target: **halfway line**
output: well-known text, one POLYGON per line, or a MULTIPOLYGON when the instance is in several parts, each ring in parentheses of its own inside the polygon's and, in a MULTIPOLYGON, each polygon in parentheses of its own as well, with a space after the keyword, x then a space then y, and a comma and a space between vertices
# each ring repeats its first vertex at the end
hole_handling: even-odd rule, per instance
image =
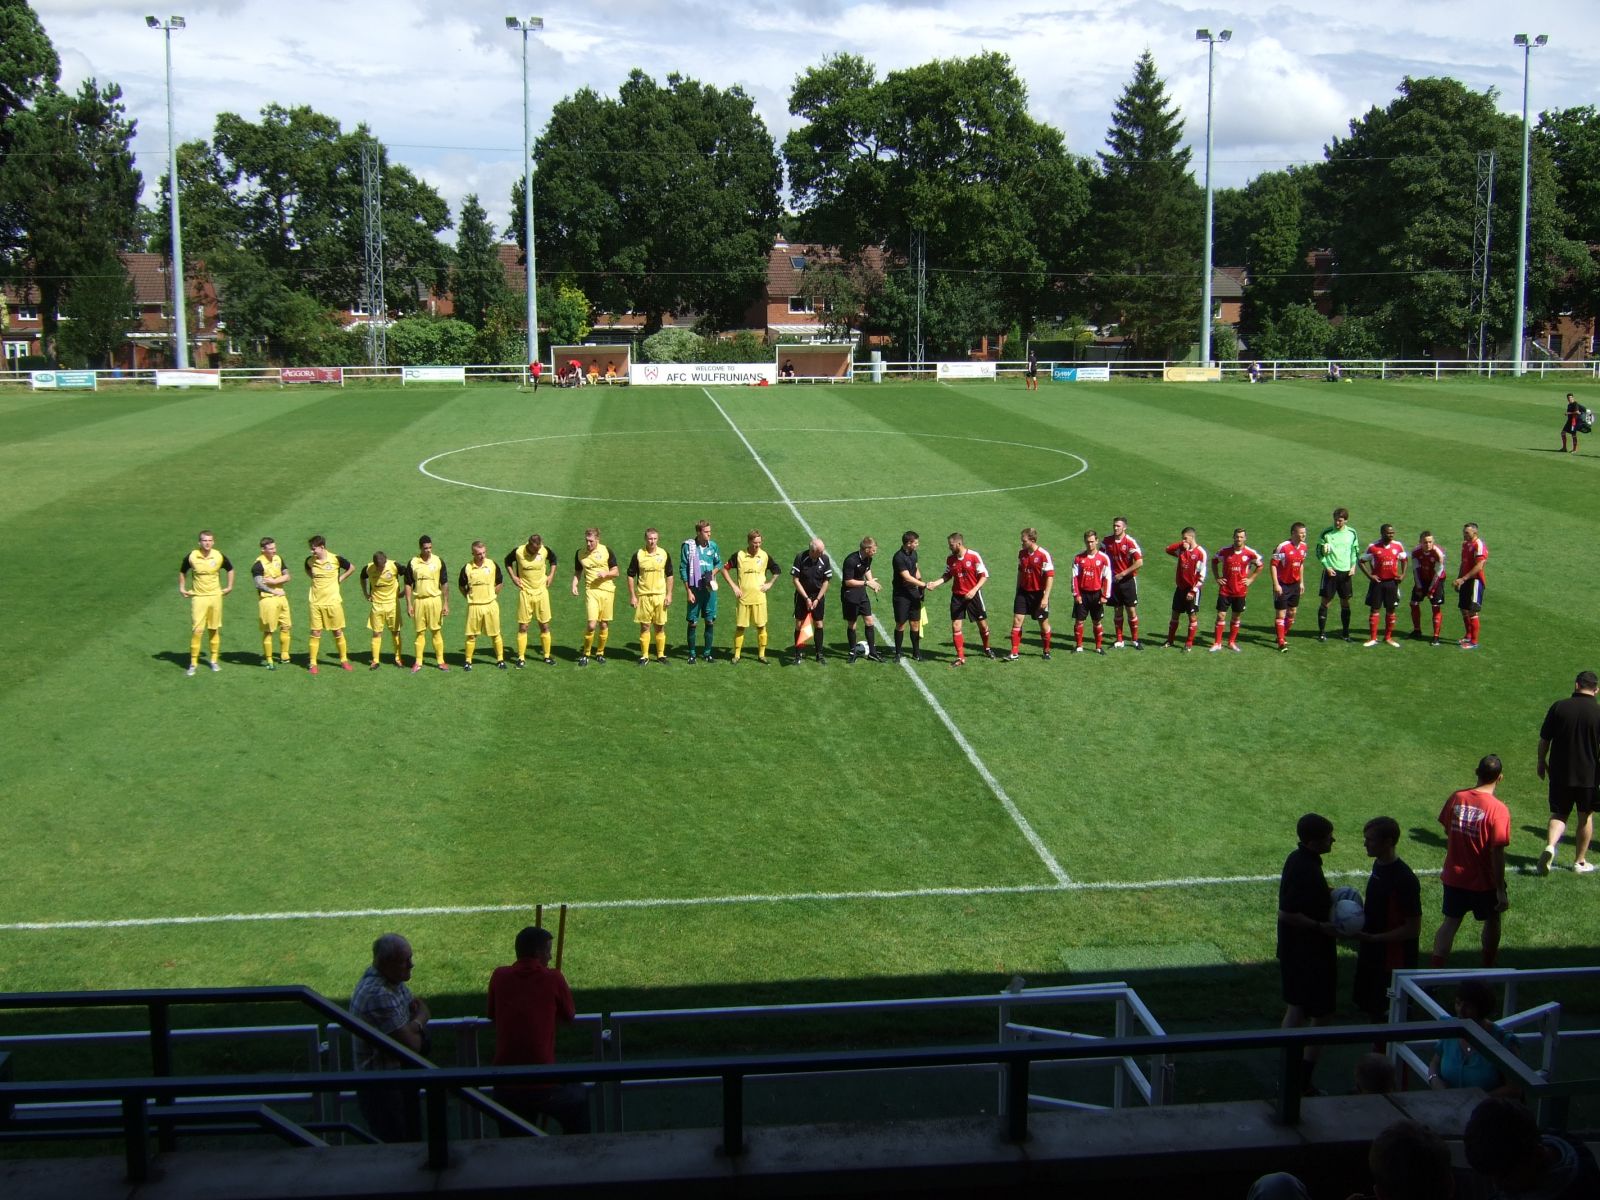
MULTIPOLYGON (((928 687, 907 662, 902 659, 901 666, 928 704, 1043 863, 1058 885, 1071 883, 1070 877, 1028 821, 928 687)), ((815 539, 816 535, 779 481, 742 431, 707 388, 701 389, 744 445, 810 539, 815 539)))

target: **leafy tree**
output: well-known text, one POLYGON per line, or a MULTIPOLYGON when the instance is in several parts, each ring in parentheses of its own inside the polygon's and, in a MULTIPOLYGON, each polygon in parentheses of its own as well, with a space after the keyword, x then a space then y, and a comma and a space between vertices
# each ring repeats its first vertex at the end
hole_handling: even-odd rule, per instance
POLYGON ((1129 339, 1137 356, 1164 357, 1174 345, 1191 343, 1198 322, 1203 228, 1203 192, 1190 173, 1190 153, 1182 147, 1183 123, 1176 105, 1170 102, 1151 54, 1147 50, 1135 64, 1134 74, 1116 102, 1092 191, 1095 225, 1089 265, 1097 278, 1094 296, 1102 325, 1113 322, 1129 339))
MULTIPOLYGON (((698 313, 718 329, 738 324, 765 284, 768 251, 779 214, 779 165, 772 141, 749 96, 739 87, 722 90, 672 73, 662 86, 636 68, 612 100, 586 88, 557 103, 534 151, 537 168, 537 267, 542 272, 575 274, 602 309, 645 313, 648 329, 657 329, 665 313, 698 313)), ((522 212, 522 180, 512 187, 512 209, 522 212)), ((519 223, 516 236, 525 253, 524 234, 519 223)))
POLYGON ((1385 356, 1383 333, 1377 322, 1371 318, 1351 315, 1344 318, 1332 326, 1328 349, 1331 356, 1343 359, 1377 359, 1385 356))
POLYGON ((128 341, 128 334, 137 322, 135 287, 121 259, 109 253, 75 280, 66 297, 64 314, 69 320, 60 330, 59 345, 64 361, 96 368, 111 367, 117 353, 128 341))
POLYGON ((701 348, 701 338, 691 330, 680 327, 665 327, 645 338, 641 347, 644 361, 650 363, 676 363, 697 361, 701 348))
POLYGON ((467 365, 471 360, 477 331, 464 322, 449 318, 442 319, 425 316, 417 316, 395 320, 386 331, 388 358, 397 365, 467 365))
POLYGON ((1237 361, 1240 356, 1240 343, 1238 334, 1233 326, 1219 322, 1213 322, 1211 343, 1213 360, 1217 362, 1237 361))
POLYGON ((591 331, 589 302, 583 291, 570 282, 562 281, 541 300, 540 313, 549 343, 553 345, 581 344, 591 331))
POLYGON ((1264 359, 1293 360, 1322 358, 1327 356, 1333 332, 1329 320, 1310 304, 1289 305, 1280 313, 1266 321, 1252 350, 1253 357, 1264 359))
POLYGON ((514 296, 506 289, 485 314, 472 350, 472 359, 479 363, 498 364, 520 362, 526 351, 526 312, 521 298, 514 296))
POLYGON ((491 309, 500 301, 507 289, 504 272, 498 253, 498 237, 475 193, 469 194, 463 199, 457 236, 455 263, 450 277, 456 317, 481 330, 491 309))
POLYGON ((1570 274, 1559 281, 1552 305, 1558 311, 1572 311, 1582 316, 1600 316, 1600 112, 1592 105, 1542 113, 1536 134, 1552 161, 1557 183, 1557 198, 1564 236, 1572 243, 1590 248, 1587 260, 1577 264, 1570 274))
POLYGON ((223 313, 229 336, 244 349, 250 362, 283 365, 319 365, 339 362, 345 348, 340 329, 328 306, 306 292, 287 285, 281 272, 272 270, 252 250, 218 248, 208 261, 223 300, 223 313))
POLYGON ((1230 219, 1236 223, 1232 234, 1241 240, 1242 256, 1235 260, 1246 266, 1249 275, 1242 308, 1240 334, 1250 343, 1269 321, 1273 321, 1290 306, 1310 303, 1312 296, 1312 278, 1306 260, 1310 245, 1305 208, 1306 172, 1290 170, 1258 175, 1246 188, 1237 190, 1237 201, 1230 201, 1230 219))
MULTIPOLYGON (((0 165, 9 161, 14 142, 12 118, 33 103, 43 92, 55 90, 59 75, 59 59, 32 6, 24 0, 0 0, 0 165)), ((16 253, 22 238, 23 208, 0 200, 0 265, 16 253)))

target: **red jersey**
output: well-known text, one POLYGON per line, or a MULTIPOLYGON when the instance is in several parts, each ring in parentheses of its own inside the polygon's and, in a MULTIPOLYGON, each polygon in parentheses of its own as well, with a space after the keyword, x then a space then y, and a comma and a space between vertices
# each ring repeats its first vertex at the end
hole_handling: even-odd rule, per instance
POLYGON ((1181 541, 1167 547, 1166 552, 1177 559, 1176 570, 1176 584, 1178 588, 1188 591, 1198 591, 1203 584, 1207 573, 1207 552, 1199 545, 1187 550, 1181 541))
POLYGON ((1437 819, 1447 833, 1447 852, 1441 879, 1447 885, 1471 891, 1493 891, 1499 886, 1490 864, 1492 848, 1508 846, 1510 839, 1510 814, 1505 804, 1489 792, 1476 789, 1460 789, 1448 798, 1437 819))
POLYGON ((1277 547, 1272 556, 1271 561, 1276 580, 1281 585, 1294 585, 1302 582, 1304 565, 1308 552, 1308 544, 1304 542, 1297 544, 1285 540, 1277 547))
POLYGON ((1129 570, 1138 562, 1142 560, 1142 550, 1137 542, 1129 535, 1124 534, 1120 537, 1113 536, 1102 542, 1102 548, 1111 561, 1114 572, 1119 575, 1129 570))
POLYGON ((1017 590, 1023 592, 1043 592, 1047 578, 1053 577, 1054 572, 1053 561, 1049 553, 1044 548, 1036 546, 1032 551, 1024 550, 1019 551, 1017 590))
MULTIPOLYGON (((1481 538, 1462 542, 1460 563, 1458 577, 1465 577, 1475 565, 1485 563, 1489 553, 1485 544, 1481 538)), ((1478 579, 1485 579, 1485 573, 1480 573, 1478 579)))
POLYGON ((1086 552, 1077 554, 1073 561, 1072 590, 1075 599, 1080 600, 1097 592, 1106 600, 1110 599, 1113 564, 1109 556, 1102 549, 1091 553, 1086 552))
POLYGON ((1430 549, 1420 544, 1410 552, 1417 586, 1426 591, 1436 581, 1446 568, 1446 555, 1442 548, 1436 544, 1430 549))
POLYGON ((551 1064, 555 1062, 555 1034, 558 1021, 571 1021, 576 1013, 569 985, 561 973, 534 960, 520 960, 513 964, 496 968, 492 973, 488 993, 487 1015, 495 1026, 496 1046, 493 1059, 495 1065, 551 1064))
POLYGON ((1369 545, 1362 559, 1370 565, 1372 577, 1379 581, 1393 581, 1399 579, 1404 564, 1409 557, 1401 542, 1391 541, 1387 544, 1380 542, 1369 545))
POLYGON ((948 556, 944 578, 952 580, 955 590, 962 595, 968 595, 980 587, 988 573, 981 557, 975 550, 966 549, 961 553, 948 556))
POLYGON ((1264 566, 1264 560, 1258 552, 1248 546, 1240 547, 1230 545, 1216 553, 1215 560, 1220 595, 1231 598, 1237 598, 1246 596, 1249 578, 1264 566))

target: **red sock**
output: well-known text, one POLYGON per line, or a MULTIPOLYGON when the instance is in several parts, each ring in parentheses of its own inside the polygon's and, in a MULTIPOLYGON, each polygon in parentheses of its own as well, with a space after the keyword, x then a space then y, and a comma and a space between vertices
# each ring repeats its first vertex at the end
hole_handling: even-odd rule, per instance
POLYGON ((1379 616, 1377 610, 1373 610, 1369 616, 1369 638, 1376 641, 1378 634, 1379 616))
POLYGON ((1191 618, 1188 627, 1186 642, 1186 648, 1192 648, 1195 638, 1198 626, 1197 620, 1191 618))
POLYGON ((1433 619, 1433 637, 1438 638, 1442 631, 1442 624, 1443 612, 1442 608, 1434 608, 1432 613, 1433 619))
POLYGON ((1103 648, 1103 626, 1097 623, 1094 628, 1095 640, 1095 647, 1098 651, 1103 648))
POLYGON ((980 636, 983 648, 987 652, 990 648, 990 635, 988 629, 980 628, 980 636))
POLYGON ((1178 618, 1173 618, 1169 623, 1169 629, 1166 641, 1169 645, 1174 643, 1179 623, 1178 618))
POLYGON ((1015 655, 1019 654, 1021 645, 1022 633, 1020 628, 1014 628, 1011 634, 1011 653, 1015 655))
POLYGON ((1293 610, 1285 613, 1285 618, 1284 622, 1286 631, 1292 630, 1293 625, 1297 615, 1297 610, 1293 610))
POLYGON ((1240 627, 1239 622, 1235 621, 1230 626, 1229 646, 1232 647, 1236 645, 1240 627))
POLYGON ((1474 643, 1479 642, 1480 618, 1476 613, 1470 615, 1469 620, 1469 634, 1470 640, 1474 643))
POLYGON ((1214 644, 1221 644, 1223 638, 1225 627, 1225 621, 1219 618, 1215 625, 1214 644))
POLYGON ((1385 641, 1392 641, 1396 624, 1397 612, 1393 611, 1386 612, 1385 625, 1385 641))
POLYGON ((1285 618, 1280 615, 1275 620, 1275 628, 1277 645, 1282 646, 1286 643, 1286 634, 1287 628, 1285 618))
POLYGON ((1135 610, 1130 610, 1128 615, 1130 634, 1130 639, 1136 642, 1139 640, 1139 624, 1137 615, 1135 610))
POLYGON ((1121 611, 1119 610, 1114 613, 1114 620, 1115 640, 1119 641, 1123 640, 1123 619, 1121 611))
POLYGON ((1421 611, 1420 604, 1412 603, 1410 606, 1410 614, 1414 633, 1420 635, 1421 631, 1421 611))
POLYGON ((959 660, 964 658, 964 635, 956 632, 953 636, 953 641, 956 652, 957 658, 959 660))
POLYGON ((1052 636, 1052 629, 1048 626, 1043 627, 1043 651, 1048 654, 1051 650, 1052 636))
POLYGON ((1076 622, 1074 625, 1074 631, 1075 647, 1081 650, 1083 642, 1083 622, 1076 622))

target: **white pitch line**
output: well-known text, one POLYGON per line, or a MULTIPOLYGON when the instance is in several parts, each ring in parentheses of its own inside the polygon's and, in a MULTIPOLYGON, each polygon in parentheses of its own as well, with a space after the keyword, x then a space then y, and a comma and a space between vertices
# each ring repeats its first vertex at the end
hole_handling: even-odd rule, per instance
MULTIPOLYGON (((987 786, 999 801, 1007 814, 1039 857, 1058 885, 1071 883, 1070 877, 1016 805, 941 704, 907 661, 902 660, 901 666, 987 786)), ((701 389, 741 441, 808 536, 813 539, 817 536, 779 481, 741 430, 708 389, 701 389)))
MULTIPOLYGON (((1047 884, 942 887, 688 897, 667 897, 566 902, 569 909, 591 911, 718 907, 740 905, 874 901, 930 898, 1139 891, 1216 886, 1253 885, 1278 882, 1279 875, 1248 875, 1240 876, 1205 876, 1139 881, 1064 882, 1047 884)), ((294 911, 0 923, 0 932, 37 932, 250 923, 439 916, 466 916, 535 911, 533 904, 500 904, 294 911)), ((1366 874, 1363 870, 1331 873, 1333 877, 1353 877, 1366 874)))

